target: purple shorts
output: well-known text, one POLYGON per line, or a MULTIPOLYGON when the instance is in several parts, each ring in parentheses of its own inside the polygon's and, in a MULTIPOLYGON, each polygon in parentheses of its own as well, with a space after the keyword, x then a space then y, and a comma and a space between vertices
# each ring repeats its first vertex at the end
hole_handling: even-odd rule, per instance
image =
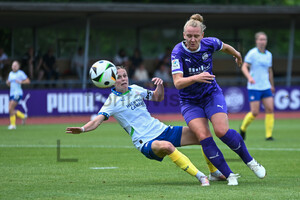
POLYGON ((206 118, 210 120, 212 116, 213 115, 217 113, 227 113, 227 108, 225 100, 223 95, 221 91, 215 91, 210 95, 200 100, 199 101, 198 103, 186 101, 180 101, 181 107, 181 112, 187 124, 193 119, 198 118, 206 118))

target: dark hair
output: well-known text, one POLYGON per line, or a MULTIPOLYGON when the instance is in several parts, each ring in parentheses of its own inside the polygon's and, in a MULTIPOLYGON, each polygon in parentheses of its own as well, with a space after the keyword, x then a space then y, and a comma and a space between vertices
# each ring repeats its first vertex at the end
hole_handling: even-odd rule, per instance
POLYGON ((119 69, 123 69, 126 70, 124 66, 116 66, 117 70, 119 69))

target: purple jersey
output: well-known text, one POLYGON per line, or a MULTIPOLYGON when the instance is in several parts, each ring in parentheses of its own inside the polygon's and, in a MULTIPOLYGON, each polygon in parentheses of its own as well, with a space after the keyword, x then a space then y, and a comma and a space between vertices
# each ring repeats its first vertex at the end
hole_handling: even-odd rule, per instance
MULTIPOLYGON (((213 65, 212 58, 212 54, 216 51, 221 50, 223 46, 223 42, 216 38, 212 37, 202 38, 199 47, 196 51, 191 51, 186 47, 184 42, 177 44, 174 48, 171 55, 172 65, 172 74, 183 73, 183 77, 187 77, 205 72, 208 72, 213 75, 212 70, 213 65)), ((215 80, 211 84, 203 83, 199 83, 197 82, 185 88, 179 90, 179 95, 181 100, 193 101, 196 102, 206 96, 210 94, 214 91, 221 90, 215 80)))

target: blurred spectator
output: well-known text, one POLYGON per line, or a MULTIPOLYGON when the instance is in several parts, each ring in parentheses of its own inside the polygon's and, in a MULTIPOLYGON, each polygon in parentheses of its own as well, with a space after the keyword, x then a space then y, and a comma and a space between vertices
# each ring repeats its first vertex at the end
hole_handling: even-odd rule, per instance
POLYGON ((162 62, 158 69, 154 72, 154 77, 162 78, 161 79, 165 82, 163 83, 167 86, 169 86, 172 81, 171 75, 170 74, 171 72, 169 71, 169 67, 167 66, 163 63, 162 62))
POLYGON ((3 48, 1 46, 0 49, 0 80, 3 79, 5 79, 6 73, 5 74, 6 67, 4 66, 8 65, 8 61, 9 62, 7 54, 5 53, 3 48))
MULTIPOLYGON (((136 70, 135 68, 134 77, 133 75, 133 80, 137 82, 148 82, 149 81, 149 77, 148 72, 145 67, 143 63, 142 62, 136 70)), ((143 85, 146 86, 144 85, 148 83, 146 83, 143 85)))
POLYGON ((128 61, 124 61, 123 66, 126 70, 128 74, 129 81, 131 81, 133 78, 133 74, 134 76, 135 69, 132 64, 130 59, 126 60, 128 61))
POLYGON ((135 48, 134 52, 132 56, 130 58, 131 63, 134 69, 138 68, 143 61, 142 55, 141 54, 141 50, 140 52, 139 48, 135 48))
POLYGON ((164 53, 160 54, 158 57, 157 64, 160 66, 161 63, 163 63, 169 67, 171 67, 171 53, 172 49, 170 47, 166 47, 164 53))
POLYGON ((56 68, 56 59, 54 55, 54 51, 53 48, 49 48, 47 52, 43 57, 43 59, 41 67, 41 73, 39 75, 39 80, 40 80, 45 76, 47 80, 49 80, 53 78, 56 80, 57 80, 59 75, 56 68))
POLYGON ((116 56, 114 57, 113 62, 115 65, 122 65, 122 67, 125 63, 126 62, 128 61, 128 57, 127 57, 125 49, 121 48, 116 56))
POLYGON ((81 80, 83 80, 83 76, 84 60, 84 52, 82 47, 79 47, 77 51, 74 55, 71 62, 71 67, 72 73, 77 74, 78 78, 81 80))
POLYGON ((27 50, 27 52, 23 55, 21 65, 22 70, 28 75, 30 79, 34 79, 41 64, 42 64, 42 60, 40 55, 38 53, 35 57, 34 49, 33 47, 29 47, 27 50))

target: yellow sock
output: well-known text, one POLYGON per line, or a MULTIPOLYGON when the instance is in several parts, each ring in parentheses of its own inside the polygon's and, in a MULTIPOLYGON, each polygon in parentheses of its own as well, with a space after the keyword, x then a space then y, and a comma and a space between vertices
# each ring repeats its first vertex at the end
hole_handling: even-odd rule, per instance
POLYGON ((11 117, 10 115, 10 125, 16 126, 16 115, 12 115, 11 117))
POLYGON ((217 169, 209 160, 206 156, 203 151, 203 150, 202 148, 202 153, 205 159, 210 172, 213 173, 217 171, 217 169))
POLYGON ((175 164, 188 173, 193 176, 196 176, 199 170, 196 168, 186 156, 180 152, 175 148, 175 151, 169 155, 168 155, 175 164))
POLYGON ((17 110, 16 115, 18 117, 22 119, 26 118, 25 117, 24 113, 20 112, 22 111, 17 110))
POLYGON ((250 112, 248 112, 246 116, 245 116, 241 126, 240 128, 242 131, 246 131, 246 130, 249 125, 255 118, 255 116, 250 112))
POLYGON ((272 133, 274 125, 274 114, 272 113, 266 113, 265 118, 265 124, 266 134, 266 138, 271 137, 272 137, 272 133))

